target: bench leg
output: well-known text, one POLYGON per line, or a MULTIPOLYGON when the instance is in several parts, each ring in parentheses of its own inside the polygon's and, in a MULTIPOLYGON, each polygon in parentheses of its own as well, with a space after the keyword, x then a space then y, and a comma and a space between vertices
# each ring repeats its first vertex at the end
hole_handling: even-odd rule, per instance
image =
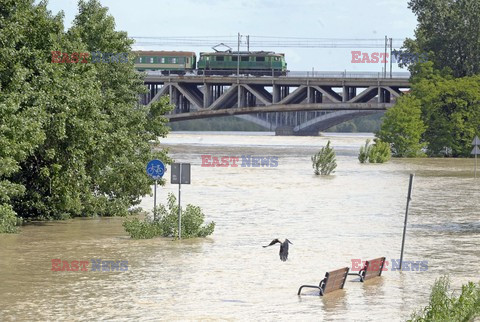
POLYGON ((301 294, 301 290, 305 287, 306 288, 315 288, 320 290, 320 294, 322 295, 323 294, 323 290, 318 286, 314 285, 302 285, 299 289, 297 295, 300 295, 301 294))

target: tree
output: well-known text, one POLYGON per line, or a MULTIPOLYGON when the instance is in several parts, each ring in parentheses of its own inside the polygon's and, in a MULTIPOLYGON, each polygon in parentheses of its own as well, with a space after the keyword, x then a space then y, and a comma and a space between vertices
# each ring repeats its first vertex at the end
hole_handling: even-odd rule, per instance
POLYGON ((426 145, 420 141, 426 128, 421 118, 421 110, 420 101, 411 95, 406 95, 399 98, 396 104, 385 113, 384 119, 380 129, 375 136, 384 142, 391 144, 392 154, 397 157, 414 157, 423 155, 422 149, 426 145))
MULTIPOLYGON (((437 0, 433 1, 417 0, 410 0, 408 4, 410 8, 417 17, 418 25, 415 31, 415 39, 407 39, 403 46, 407 51, 418 55, 427 54, 428 60, 433 62, 435 70, 449 70, 456 77, 469 76, 480 73, 480 2, 476 0, 437 0)), ((417 63, 411 67, 415 73, 415 66, 423 63, 417 63)))
POLYGON ((428 142, 428 151, 429 155, 438 155, 443 153, 447 149, 451 149, 453 156, 469 156, 471 149, 471 142, 480 128, 480 76, 465 77, 456 79, 439 75, 433 75, 430 71, 427 75, 421 74, 416 78, 412 88, 412 92, 419 100, 422 107, 422 116, 427 127, 424 136, 424 140, 428 142))
POLYGON ((53 17, 47 11, 44 2, 34 6, 33 0, 2 0, 0 13, 0 77, 0 232, 15 232, 17 223, 16 212, 13 206, 13 200, 22 196, 25 191, 25 185, 14 177, 21 171, 29 171, 22 168, 21 164, 45 138, 42 128, 43 122, 46 116, 43 109, 43 105, 52 100, 51 89, 53 83, 47 74, 51 69, 48 59, 47 51, 51 48, 51 44, 63 28, 60 15, 53 17))
POLYGON ((152 153, 152 148, 167 132, 165 112, 172 108, 165 98, 147 107, 138 104, 138 95, 145 91, 142 78, 134 69, 132 57, 128 63, 59 63, 51 63, 51 51, 56 50, 67 53, 99 51, 113 53, 130 52, 131 41, 125 33, 114 31, 114 20, 97 1, 80 1, 78 15, 71 29, 66 33, 63 28, 62 15, 52 16, 43 1, 36 5, 33 0, 6 1, 0 10, 0 90, 0 144, 0 223, 10 232, 15 213, 23 218, 58 219, 74 216, 103 215, 122 215, 144 195, 150 192, 150 181, 144 173, 144 167, 151 158, 159 158, 171 162, 163 149, 152 153))
POLYGON ((311 157, 312 162, 312 166, 314 170, 315 175, 329 175, 335 171, 333 170, 337 167, 335 154, 334 149, 330 147, 330 141, 328 141, 326 146, 321 148, 321 149, 318 153, 311 157))

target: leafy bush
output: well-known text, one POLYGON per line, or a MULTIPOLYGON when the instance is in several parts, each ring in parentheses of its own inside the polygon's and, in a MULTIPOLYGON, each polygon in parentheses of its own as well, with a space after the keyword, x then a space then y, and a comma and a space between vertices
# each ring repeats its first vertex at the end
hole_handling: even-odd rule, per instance
MULTIPOLYGON (((143 222, 136 218, 124 221, 123 225, 128 234, 135 239, 145 239, 159 236, 178 238, 178 205, 176 202, 176 198, 171 192, 168 197, 167 209, 163 204, 156 208, 156 220, 145 219, 143 222)), ((212 234, 215 227, 215 223, 211 222, 206 225, 202 226, 204 222, 204 215, 200 207, 187 204, 185 210, 181 209, 182 216, 181 227, 181 238, 205 237, 212 234)))
POLYGON ((149 239, 154 237, 163 235, 163 229, 160 222, 156 221, 150 221, 146 220, 142 221, 137 218, 134 218, 130 220, 126 220, 123 224, 123 226, 128 234, 135 239, 149 239))
POLYGON ((391 157, 391 149, 389 144, 378 139, 376 139, 374 144, 369 150, 368 155, 368 159, 370 163, 383 163, 388 161, 391 157))
POLYGON ((362 163, 366 163, 368 160, 369 155, 371 150, 370 139, 367 139, 365 145, 360 148, 360 150, 358 158, 361 164, 362 163))
POLYGON ((0 203, 0 233, 16 233, 17 231, 17 225, 21 224, 21 219, 16 217, 15 213, 9 205, 1 205, 0 203))
POLYGON ((372 145, 370 145, 370 141, 371 140, 367 139, 365 145, 361 147, 358 158, 361 163, 366 163, 367 161, 371 163, 383 163, 391 159, 391 149, 389 144, 378 139, 375 139, 375 143, 372 145))
POLYGON ((330 141, 328 141, 327 145, 321 149, 318 153, 311 157, 312 162, 312 166, 316 175, 329 175, 335 171, 333 170, 337 167, 334 149, 330 147, 330 141))
POLYGON ((472 282, 462 286, 462 292, 458 298, 451 294, 449 294, 449 287, 450 283, 449 278, 444 276, 435 281, 430 297, 430 301, 429 305, 418 312, 412 314, 410 321, 471 321, 476 317, 480 317, 480 284, 475 284, 472 282))

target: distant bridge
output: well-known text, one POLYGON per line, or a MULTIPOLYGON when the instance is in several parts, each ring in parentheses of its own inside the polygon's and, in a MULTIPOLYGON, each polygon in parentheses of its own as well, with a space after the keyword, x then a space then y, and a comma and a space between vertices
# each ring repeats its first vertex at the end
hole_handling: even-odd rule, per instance
POLYGON ((149 104, 157 100, 163 95, 169 95, 171 103, 176 106, 175 110, 167 116, 171 122, 203 118, 233 115, 252 122, 280 134, 314 135, 330 127, 356 117, 381 112, 393 106, 397 98, 410 88, 408 73, 394 73, 390 79, 378 73, 290 72, 288 76, 273 77, 235 76, 162 75, 151 71, 144 80, 149 92, 142 97, 142 104, 149 104))

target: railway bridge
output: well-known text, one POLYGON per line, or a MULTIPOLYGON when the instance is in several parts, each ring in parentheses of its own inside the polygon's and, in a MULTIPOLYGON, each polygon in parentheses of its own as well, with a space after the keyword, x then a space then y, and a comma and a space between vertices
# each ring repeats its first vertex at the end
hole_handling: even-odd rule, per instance
POLYGON ((175 75, 165 75, 150 71, 145 78, 145 83, 150 91, 141 98, 143 104, 149 104, 157 100, 163 95, 169 95, 170 101, 176 108, 167 117, 171 122, 203 118, 232 115, 255 123, 280 135, 314 135, 330 127, 356 117, 382 112, 393 106, 397 98, 410 88, 408 73, 396 73, 390 77, 377 73, 291 72, 286 76, 261 76, 233 75, 229 76, 175 75))

